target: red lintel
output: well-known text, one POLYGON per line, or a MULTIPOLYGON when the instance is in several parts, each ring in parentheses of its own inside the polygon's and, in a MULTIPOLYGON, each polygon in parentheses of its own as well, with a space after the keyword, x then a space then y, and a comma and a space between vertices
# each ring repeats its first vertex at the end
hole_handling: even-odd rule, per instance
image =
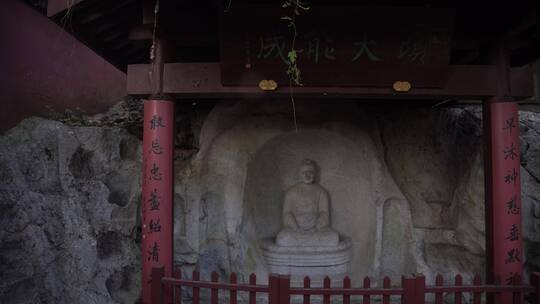
MULTIPOLYGON (((294 87, 294 94, 298 97, 341 98, 429 99, 452 98, 475 99, 482 99, 497 94, 497 89, 493 85, 496 81, 496 67, 492 65, 450 65, 447 84, 443 89, 423 88, 415 88, 413 82, 411 91, 404 93, 398 93, 389 87, 294 87)), ((222 86, 220 76, 220 67, 218 62, 211 62, 207 63, 167 63, 164 68, 163 93, 168 94, 181 98, 199 97, 204 98, 237 98, 286 97, 290 94, 288 86, 279 87, 274 91, 262 91, 258 86, 222 86)), ((127 94, 145 96, 151 94, 150 76, 151 65, 147 64, 128 65, 127 94)), ((533 95, 533 84, 532 69, 529 67, 511 68, 510 75, 510 94, 518 100, 533 95)))

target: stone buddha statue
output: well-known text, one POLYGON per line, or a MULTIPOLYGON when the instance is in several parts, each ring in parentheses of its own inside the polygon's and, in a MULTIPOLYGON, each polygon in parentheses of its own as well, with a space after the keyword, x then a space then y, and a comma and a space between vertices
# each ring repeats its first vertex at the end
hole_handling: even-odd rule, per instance
POLYGON ((339 242, 339 234, 330 228, 330 198, 328 192, 320 185, 316 183, 317 171, 317 166, 314 161, 307 159, 302 162, 300 169, 300 182, 290 187, 285 194, 282 218, 283 229, 278 234, 276 238, 276 244, 280 246, 336 246, 339 242))
POLYGON ((304 276, 306 275, 313 276, 340 275, 347 273, 352 255, 352 244, 350 238, 340 235, 331 228, 330 217, 330 197, 326 189, 317 183, 317 164, 312 160, 305 159, 302 163, 300 169, 300 182, 287 189, 285 193, 282 217, 282 228, 275 238, 262 239, 261 245, 263 256, 270 272, 274 273, 304 276))

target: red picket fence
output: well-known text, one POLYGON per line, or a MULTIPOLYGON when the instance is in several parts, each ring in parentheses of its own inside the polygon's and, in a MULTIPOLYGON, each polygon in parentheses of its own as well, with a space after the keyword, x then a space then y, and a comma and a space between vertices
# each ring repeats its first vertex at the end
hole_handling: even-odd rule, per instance
POLYGON ((180 270, 175 271, 173 277, 165 277, 163 268, 154 268, 152 272, 152 304, 162 304, 165 292, 172 292, 172 304, 182 304, 182 287, 192 287, 192 304, 200 304, 201 298, 200 293, 201 289, 210 289, 210 304, 218 304, 219 291, 229 292, 229 304, 237 304, 239 291, 247 293, 249 304, 257 304, 257 294, 268 294, 268 304, 289 304, 292 296, 301 296, 304 304, 309 304, 312 296, 322 296, 323 304, 331 304, 331 297, 341 297, 343 304, 351 304, 351 297, 362 297, 362 304, 370 304, 372 300, 382 300, 382 304, 389 304, 391 296, 400 298, 402 304, 426 304, 426 295, 431 294, 435 304, 443 304, 443 295, 454 294, 454 304, 461 304, 463 293, 471 294, 472 303, 481 304, 482 297, 504 293, 512 294, 512 302, 507 304, 521 304, 526 295, 530 303, 540 304, 540 273, 532 273, 531 278, 531 285, 522 285, 520 278, 515 278, 512 285, 483 285, 480 276, 475 276, 471 285, 463 285, 462 275, 456 275, 453 284, 449 285, 444 283, 442 275, 437 275, 434 286, 426 286, 425 277, 421 276, 406 278, 402 278, 401 287, 391 287, 390 278, 385 277, 381 288, 371 288, 371 282, 369 278, 364 279, 362 288, 351 288, 351 280, 345 276, 341 287, 331 287, 331 281, 327 276, 323 282, 323 287, 312 287, 310 277, 304 278, 303 287, 291 287, 290 276, 282 275, 269 275, 268 285, 258 285, 255 274, 250 274, 249 283, 237 283, 237 274, 231 273, 228 283, 219 282, 219 276, 215 271, 211 275, 211 281, 201 281, 198 271, 193 271, 191 280, 183 278, 180 270))

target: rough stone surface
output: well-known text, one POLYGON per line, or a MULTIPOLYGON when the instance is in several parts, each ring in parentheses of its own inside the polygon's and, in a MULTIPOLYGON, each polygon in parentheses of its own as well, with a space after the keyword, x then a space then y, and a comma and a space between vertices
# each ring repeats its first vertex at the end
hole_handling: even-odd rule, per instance
POLYGON ((477 273, 483 274, 485 250, 483 200, 483 176, 481 126, 481 121, 475 113, 463 109, 438 109, 398 111, 380 116, 380 121, 385 152, 385 159, 391 173, 400 189, 406 197, 411 211, 414 235, 418 246, 415 259, 420 263, 419 271, 426 274, 428 281, 432 281, 437 273, 445 274, 445 279, 449 279, 459 273, 463 274, 466 281, 477 273))
POLYGON ((540 134, 540 115, 532 112, 520 112, 520 136, 521 152, 522 204, 523 224, 524 251, 526 252, 525 263, 529 272, 540 271, 540 142, 539 138, 540 134))
POLYGON ((405 200, 389 199, 384 203, 383 210, 383 226, 381 238, 382 238, 382 252, 385 252, 381 257, 381 274, 388 276, 395 280, 399 280, 400 276, 404 274, 415 273, 418 269, 411 248, 414 248, 413 230, 412 228, 410 214, 407 202, 405 200))
POLYGON ((61 123, 35 118, 24 121, 0 138, 0 227, 0 303, 134 303, 138 297, 140 257, 137 235, 137 208, 140 195, 139 184, 139 140, 119 129, 67 127, 61 123))
MULTIPOLYGON (((217 250, 226 254, 218 258, 225 262, 219 269, 238 272, 241 279, 245 279, 252 271, 264 280, 269 272, 261 251, 261 240, 276 236, 281 229, 284 196, 287 188, 298 181, 298 165, 305 157, 316 161, 320 168, 320 184, 329 192, 332 202, 331 219, 332 227, 341 235, 352 237, 353 255, 350 274, 357 283, 363 275, 379 276, 381 245, 379 236, 382 232, 382 203, 391 198, 404 199, 385 167, 379 152, 376 123, 352 103, 344 103, 336 108, 329 102, 298 103, 299 131, 295 132, 289 113, 291 104, 281 103, 261 102, 255 105, 245 102, 219 104, 210 114, 201 132, 200 142, 201 148, 189 167, 190 172, 199 172, 181 182, 190 190, 186 200, 201 205, 190 210, 200 210, 202 221, 197 242, 199 252, 213 252, 217 250)), ((200 267, 203 276, 209 276, 211 269, 201 262, 200 267)), ((409 251, 416 247, 410 245, 411 241, 401 240, 409 251)), ((181 177, 188 175, 178 172, 181 177)))
MULTIPOLYGON (((298 132, 294 132, 289 101, 258 102, 221 102, 205 117, 198 117, 192 127, 179 142, 190 142, 188 152, 179 151, 175 165, 175 263, 187 273, 198 268, 203 279, 209 279, 211 271, 217 271, 223 279, 234 271, 243 282, 252 271, 257 274, 260 283, 265 283, 268 272, 260 245, 262 239, 274 236, 280 231, 283 196, 287 188, 298 180, 295 165, 305 158, 315 159, 321 168, 320 184, 330 193, 332 229, 351 238, 353 245, 352 269, 354 285, 358 285, 366 274, 377 280, 388 274, 397 283, 402 274, 422 272, 431 283, 436 273, 445 274, 445 280, 458 273, 463 273, 466 283, 474 273, 483 273, 485 265, 484 210, 481 113, 478 108, 399 108, 394 111, 347 102, 297 101, 298 132)), ((29 118, 0 138, 0 303, 136 303, 140 287, 140 251, 137 213, 140 199, 140 141, 122 129, 102 127, 70 127, 58 122, 29 118)), ((520 112, 522 167, 523 229, 526 271, 540 271, 540 114, 520 112)), ((186 289, 186 300, 192 294, 186 289)))

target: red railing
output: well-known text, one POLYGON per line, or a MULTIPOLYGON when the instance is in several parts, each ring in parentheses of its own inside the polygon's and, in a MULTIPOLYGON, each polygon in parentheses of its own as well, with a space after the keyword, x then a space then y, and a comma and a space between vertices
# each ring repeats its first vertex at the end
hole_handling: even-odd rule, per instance
POLYGON ((454 294, 454 304, 462 304, 463 294, 469 294, 473 304, 480 304, 483 297, 504 293, 511 294, 512 302, 507 304, 521 304, 526 295, 529 303, 540 304, 540 273, 532 273, 531 278, 531 285, 522 285, 519 278, 515 278, 511 285, 487 285, 482 283, 480 276, 475 276, 471 285, 463 285, 462 275, 457 275, 452 285, 445 284, 441 275, 437 275, 434 286, 426 286, 425 277, 419 276, 408 278, 402 278, 401 287, 392 287, 390 279, 386 276, 383 280, 382 288, 371 288, 371 282, 369 278, 364 279, 362 288, 351 288, 351 281, 348 277, 344 278, 341 286, 331 286, 331 281, 327 276, 323 281, 323 287, 312 287, 310 277, 304 278, 303 287, 295 287, 291 286, 290 276, 282 275, 269 275, 268 285, 258 285, 255 274, 250 274, 249 283, 237 283, 237 274, 231 273, 228 283, 219 281, 219 276, 215 271, 211 275, 211 281, 201 281, 198 271, 194 271, 190 279, 182 278, 181 270, 176 270, 173 277, 165 277, 163 268, 154 268, 152 272, 152 304, 163 304, 164 294, 172 292, 172 303, 181 304, 183 299, 183 287, 192 288, 191 303, 200 304, 201 300, 200 291, 204 289, 210 290, 210 304, 218 304, 220 290, 228 292, 228 303, 237 304, 238 298, 238 292, 246 293, 248 304, 257 304, 257 294, 267 294, 269 304, 291 304, 291 297, 302 297, 302 304, 309 304, 313 296, 321 296, 324 304, 331 304, 331 297, 341 297, 343 304, 351 304, 351 297, 362 297, 362 304, 370 304, 372 300, 377 300, 377 303, 390 304, 390 297, 400 298, 402 304, 423 304, 428 303, 443 304, 443 295, 454 294))

